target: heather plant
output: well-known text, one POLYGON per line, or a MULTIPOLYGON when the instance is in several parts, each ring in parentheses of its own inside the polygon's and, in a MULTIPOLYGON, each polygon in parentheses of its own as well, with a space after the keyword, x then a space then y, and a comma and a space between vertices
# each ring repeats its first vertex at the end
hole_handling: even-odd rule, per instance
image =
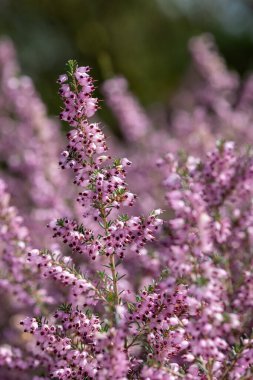
MULTIPOLYGON (((212 149, 217 139, 226 139, 235 141, 239 145, 249 144, 252 139, 252 75, 248 75, 244 78, 239 78, 239 75, 228 68, 224 60, 219 53, 218 49, 212 36, 208 34, 205 34, 200 36, 192 38, 189 44, 189 48, 192 59, 192 69, 190 79, 181 90, 178 95, 172 110, 172 117, 170 125, 172 135, 176 141, 180 140, 180 149, 184 148, 187 152, 191 152, 195 155, 203 155, 208 150, 212 149)), ((175 151, 172 144, 171 149, 175 151)))
MULTIPOLYGON (((10 205, 10 198, 5 184, 1 179, 0 184, 1 204, 0 217, 1 251, 1 275, 0 286, 2 297, 5 301, 6 305, 6 311, 8 302, 17 310, 27 310, 31 308, 33 313, 37 314, 41 311, 39 305, 46 303, 47 299, 46 290, 42 288, 40 283, 36 281, 36 275, 37 268, 31 268, 28 264, 26 254, 27 250, 31 249, 28 229, 24 226, 22 217, 18 215, 16 208, 10 205)), ((5 334, 7 330, 7 317, 5 323, 5 334)), ((1 321, 3 325, 3 313, 1 313, 1 321)), ((49 303, 52 300, 48 299, 49 303)))
POLYGON ((169 207, 174 215, 166 224, 168 236, 161 241, 161 258, 168 267, 171 277, 188 285, 188 305, 190 312, 186 330, 190 337, 188 350, 185 359, 199 364, 208 379, 248 379, 252 377, 251 367, 252 353, 252 320, 249 314, 251 278, 249 267, 251 263, 251 250, 252 164, 252 151, 241 154, 237 153, 232 142, 219 142, 216 149, 211 152, 202 160, 190 156, 178 159, 169 153, 159 164, 167 175, 164 182, 169 207))
POLYGON ((31 78, 20 74, 20 70, 17 60, 14 47, 11 41, 3 38, 0 42, 0 121, 1 125, 0 136, 1 145, 0 160, 1 176, 5 181, 16 205, 20 210, 31 233, 31 238, 33 242, 42 246, 46 243, 45 225, 53 218, 65 214, 70 214, 74 212, 71 202, 71 190, 67 185, 69 179, 60 170, 57 164, 57 160, 61 147, 62 137, 58 123, 46 114, 46 108, 36 91, 31 78))
MULTIPOLYGON (((153 204, 156 200, 153 187, 163 177, 157 200, 164 194, 163 212, 158 207, 142 216, 134 205, 138 202, 127 183, 127 177, 132 176, 133 186, 137 177, 128 158, 112 158, 101 125, 90 120, 95 114, 99 104, 93 94, 95 90, 89 67, 79 67, 75 61, 68 61, 67 72, 58 78, 63 105, 60 118, 68 124, 67 145, 61 154, 59 163, 63 173, 67 170, 72 171, 75 185, 78 189, 77 202, 82 217, 77 220, 65 216, 51 221, 48 226, 55 238, 67 248, 68 255, 60 255, 58 247, 41 250, 31 248, 28 235, 16 210, 10 207, 5 185, 0 188, 4 200, 1 205, 1 248, 4 247, 1 259, 5 274, 0 284, 11 293, 12 307, 24 304, 27 317, 20 322, 24 333, 19 340, 8 334, 9 345, 0 346, 0 367, 4 380, 20 379, 29 380, 147 379, 154 380, 249 380, 253 378, 253 361, 252 308, 253 303, 252 242, 253 231, 252 204, 253 161, 252 148, 248 146, 249 135, 238 134, 237 146, 233 141, 222 139, 215 141, 224 130, 224 137, 229 137, 224 110, 229 110, 230 115, 244 115, 242 129, 250 124, 251 85, 249 80, 237 106, 238 77, 229 71, 209 40, 205 37, 191 41, 196 61, 204 80, 193 95, 193 112, 200 109, 208 126, 209 144, 204 140, 194 140, 202 126, 191 120, 188 139, 182 146, 185 152, 177 152, 183 132, 171 125, 172 140, 166 145, 164 131, 156 133, 150 120, 127 89, 126 82, 121 78, 108 81, 105 89, 110 105, 122 124, 122 131, 135 148, 140 147, 136 155, 143 182, 137 185, 140 195, 146 192, 148 169, 157 175, 149 183, 153 204), (150 160, 139 160, 147 155, 151 148, 150 160), (134 118, 139 129, 134 131, 134 118), (57 295, 55 288, 62 290, 57 295), (207 145, 212 147, 206 152, 207 145)), ((231 131, 232 137, 236 137, 238 128, 233 125, 231 131)))
POLYGON ((69 123, 72 128, 68 135, 68 144, 66 150, 62 152, 60 163, 62 168, 72 168, 75 174, 74 183, 81 188, 77 200, 84 209, 83 223, 79 224, 75 221, 64 218, 51 222, 49 226, 53 231, 54 237, 59 237, 75 252, 93 261, 98 260, 101 268, 91 277, 79 272, 66 257, 59 259, 53 252, 33 250, 28 254, 31 265, 38 268, 43 278, 51 279, 69 289, 67 300, 49 321, 27 318, 22 322, 26 331, 32 333, 37 341, 36 358, 40 367, 44 367, 52 378, 63 379, 71 378, 82 379, 86 377, 103 379, 111 377, 117 379, 126 378, 131 368, 127 351, 127 346, 131 347, 136 333, 133 322, 127 322, 127 290, 119 287, 120 280, 132 269, 126 267, 122 270, 126 272, 120 275, 118 268, 128 251, 132 251, 138 257, 146 244, 154 239, 154 233, 162 222, 159 216, 162 210, 155 210, 146 217, 138 216, 129 216, 121 211, 122 207, 130 207, 137 197, 129 191, 125 181, 126 169, 131 163, 126 159, 113 159, 108 155, 105 137, 99 125, 88 121, 97 109, 97 99, 92 97, 93 86, 88 67, 78 67, 75 62, 70 61, 68 74, 60 76, 60 93, 64 102, 64 108, 60 116, 69 123), (87 216, 92 216, 99 225, 94 231, 86 224, 87 216))
POLYGON ((54 297, 49 296, 48 289, 49 285, 41 281, 38 275, 38 268, 30 266, 27 260, 27 251, 31 249, 31 241, 28 230, 25 226, 22 218, 15 207, 11 206, 10 199, 6 184, 0 179, 0 265, 1 269, 0 284, 0 292, 2 305, 0 316, 0 367, 1 379, 15 379, 18 377, 22 379, 29 379, 29 369, 34 366, 34 357, 24 360, 22 350, 27 344, 21 329, 19 327, 19 321, 25 315, 31 315, 39 316, 43 310, 45 315, 49 312, 50 306, 56 302, 56 292, 54 292, 54 297))
POLYGON ((132 289, 138 293, 130 301, 126 289, 120 290, 120 282, 131 268, 123 263, 131 250, 136 255, 131 257, 135 263, 146 244, 154 239, 154 233, 161 223, 159 208, 145 218, 121 213, 122 207, 132 206, 136 197, 129 191, 125 179, 126 169, 131 163, 126 159, 112 159, 107 153, 105 137, 100 126, 87 120, 95 113, 98 103, 97 99, 92 97, 94 87, 87 67, 78 67, 74 61, 70 61, 67 75, 60 76, 60 93, 65 104, 60 117, 68 122, 72 128, 68 134, 68 146, 62 153, 60 163, 63 169, 72 168, 75 174, 74 183, 81 188, 77 200, 84 209, 83 224, 63 218, 49 224, 54 236, 62 239, 74 252, 98 262, 98 271, 89 270, 83 275, 65 258, 61 261, 53 252, 33 250, 29 252, 29 262, 38 268, 44 278, 51 279, 69 289, 68 300, 49 320, 28 318, 22 322, 24 329, 34 335, 37 345, 36 358, 48 377, 59 379, 110 379, 146 379, 236 379, 242 377, 250 379, 252 340, 248 308, 250 303, 242 307, 243 299, 251 287, 251 276, 247 266, 249 237, 244 230, 251 231, 251 220, 249 211, 251 204, 252 160, 250 152, 237 154, 232 142, 222 142, 202 160, 190 156, 177 159, 172 154, 168 154, 158 162, 165 177, 166 198, 171 213, 159 238, 160 275, 144 288, 132 289), (92 216, 99 225, 94 231, 85 223, 87 216, 92 216), (242 262, 234 250, 238 248, 238 238, 240 248, 245 254, 246 260, 242 262), (249 217, 244 219, 246 226, 238 223, 238 216, 245 211, 249 217))

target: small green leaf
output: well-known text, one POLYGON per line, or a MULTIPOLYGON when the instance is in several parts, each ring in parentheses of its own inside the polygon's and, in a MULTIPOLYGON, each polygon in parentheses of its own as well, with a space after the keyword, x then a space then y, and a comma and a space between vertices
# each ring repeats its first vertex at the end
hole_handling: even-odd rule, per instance
POLYGON ((72 305, 70 304, 64 303, 60 305, 58 309, 61 311, 68 313, 70 313, 72 309, 72 305))
POLYGON ((59 218, 61 219, 57 219, 56 225, 62 227, 64 227, 65 223, 65 219, 63 218, 59 218))
POLYGON ((114 303, 115 301, 115 296, 114 292, 108 292, 106 298, 109 303, 114 303))
POLYGON ((206 278, 202 276, 198 276, 196 280, 195 281, 196 284, 201 287, 204 286, 206 286, 208 284, 209 280, 206 278))

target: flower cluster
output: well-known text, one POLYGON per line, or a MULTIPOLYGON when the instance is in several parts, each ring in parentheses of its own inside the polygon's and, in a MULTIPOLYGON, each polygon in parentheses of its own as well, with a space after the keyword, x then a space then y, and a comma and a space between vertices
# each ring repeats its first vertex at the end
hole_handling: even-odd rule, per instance
POLYGON ((143 290, 137 298, 138 302, 131 305, 131 313, 128 320, 137 327, 139 337, 147 334, 147 341, 150 349, 149 358, 162 363, 167 363, 181 351, 187 348, 189 344, 186 329, 188 312, 186 303, 187 289, 182 285, 175 286, 171 281, 163 281, 155 287, 150 286, 147 290, 143 290))
POLYGON ((151 127, 151 122, 145 112, 139 104, 136 98, 132 95, 128 89, 128 83, 124 77, 116 77, 106 81, 103 86, 103 91, 105 94, 107 103, 119 121, 119 125, 124 136, 128 141, 137 141, 146 135, 151 127))
POLYGON ((127 167, 132 163, 126 158, 113 160, 106 153, 108 149, 105 138, 99 124, 89 123, 88 119, 91 114, 90 108, 86 108, 91 102, 97 103, 96 99, 92 97, 93 86, 87 67, 77 68, 72 61, 69 68, 70 84, 65 84, 68 78, 65 74, 59 77, 61 85, 60 93, 65 103, 64 113, 71 112, 72 118, 70 124, 74 129, 69 132, 67 136, 69 142, 66 150, 62 152, 60 164, 62 168, 72 168, 75 174, 74 183, 83 189, 79 194, 77 201, 84 210, 84 218, 91 214, 105 232, 101 235, 101 231, 93 231, 85 227, 85 221, 81 225, 76 222, 65 219, 58 220, 50 225, 54 232, 54 237, 59 236, 72 248, 79 253, 85 253, 95 259, 97 255, 116 255, 122 258, 125 250, 129 246, 137 252, 149 241, 153 241, 153 234, 161 222, 158 218, 160 211, 155 211, 147 218, 122 215, 109 220, 110 215, 116 212, 122 207, 132 206, 137 196, 129 191, 125 180, 127 167), (71 111, 66 111, 66 100, 70 98, 74 100, 71 111))
POLYGON ((250 219, 245 219, 238 224, 236 215, 251 207, 252 191, 252 157, 250 151, 242 154, 236 152, 234 144, 230 142, 218 142, 217 147, 202 160, 191 157, 179 161, 171 153, 158 162, 166 177, 164 184, 167 190, 166 198, 174 215, 168 223, 168 237, 163 239, 161 249, 161 254, 164 261, 169 267, 171 275, 177 280, 181 278, 184 283, 188 285, 188 296, 186 302, 189 309, 188 321, 186 330, 190 338, 186 360, 191 362, 199 358, 204 368, 218 378, 226 379, 223 374, 227 371, 225 363, 229 363, 229 346, 236 343, 238 339, 237 335, 248 329, 248 308, 250 304, 242 299, 247 295, 251 285, 251 276, 247 270, 247 261, 241 261, 242 256, 238 255, 236 248, 240 247, 241 252, 247 252, 248 246, 248 237, 244 232, 250 229, 250 219), (241 281, 246 282, 241 286, 241 281))
MULTIPOLYGON (((36 282, 35 270, 28 265, 26 252, 30 249, 30 238, 28 230, 24 225, 22 217, 18 215, 16 208, 10 205, 10 196, 7 191, 6 184, 0 179, 0 224, 1 254, 0 258, 2 275, 0 281, 0 287, 3 299, 7 295, 9 296, 10 306, 14 307, 16 310, 24 308, 24 306, 33 308, 33 312, 36 312, 38 302, 42 303, 47 301, 47 297, 46 290, 42 288, 39 282, 36 282)), ((48 300, 50 303, 50 298, 48 300)))
POLYGON ((40 246, 44 243, 49 244, 50 240, 46 240, 45 225, 53 218, 58 217, 63 213, 70 214, 69 205, 71 201, 71 191, 67 186, 68 180, 67 176, 62 174, 57 164, 57 158, 61 147, 62 141, 59 125, 52 119, 47 116, 45 106, 36 91, 32 81, 28 76, 20 75, 20 69, 15 54, 14 47, 10 40, 0 40, 0 121, 1 125, 0 138, 0 146, 1 176, 5 181, 16 205, 22 212, 26 225, 30 228, 32 241, 40 246))

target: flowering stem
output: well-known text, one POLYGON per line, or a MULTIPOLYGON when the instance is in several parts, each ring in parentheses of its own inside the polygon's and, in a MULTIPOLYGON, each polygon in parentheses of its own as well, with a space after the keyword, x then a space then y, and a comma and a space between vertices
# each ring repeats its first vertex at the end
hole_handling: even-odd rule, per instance
POLYGON ((231 373, 235 366, 237 362, 241 357, 245 349, 252 348, 252 343, 250 339, 249 343, 244 346, 241 350, 241 351, 237 353, 237 354, 232 361, 231 364, 226 367, 224 372, 221 378, 221 380, 227 380, 229 378, 229 374, 231 373))
POLYGON ((153 364, 153 367, 160 369, 160 368, 164 370, 165 371, 170 374, 178 377, 183 378, 185 377, 184 374, 180 373, 181 372, 176 372, 171 369, 167 367, 164 367, 160 365, 157 365, 153 364))
POLYGON ((130 343, 129 341, 128 345, 126 340, 125 344, 125 349, 127 350, 134 345, 139 338, 145 334, 145 332, 144 331, 140 331, 139 334, 138 334, 135 336, 134 337, 130 343))
POLYGON ((230 371, 232 371, 232 370, 239 359, 240 357, 240 355, 237 355, 229 366, 228 365, 224 372, 223 377, 222 375, 221 380, 227 380, 229 375, 230 371))

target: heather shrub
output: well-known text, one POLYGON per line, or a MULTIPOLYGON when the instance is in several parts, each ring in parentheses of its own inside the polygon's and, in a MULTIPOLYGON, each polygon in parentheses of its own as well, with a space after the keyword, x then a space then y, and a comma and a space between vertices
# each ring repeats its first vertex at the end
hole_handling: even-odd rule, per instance
MULTIPOLYGON (((1 276, 0 287, 6 303, 6 310, 1 321, 0 371, 4 380, 20 379, 29 380, 147 379, 154 380, 228 380, 253 378, 253 351, 252 320, 253 290, 252 253, 253 227, 253 159, 251 143, 251 79, 247 80, 240 92, 238 75, 230 72, 219 55, 209 35, 192 39, 190 46, 196 67, 203 78, 195 83, 190 104, 185 101, 185 109, 175 107, 170 123, 155 130, 154 115, 145 111, 130 91, 124 78, 112 78, 102 86, 106 99, 120 125, 127 144, 109 147, 102 123, 98 122, 95 115, 99 105, 89 67, 79 66, 73 59, 67 63, 67 72, 59 77, 59 92, 63 105, 60 116, 68 128, 66 146, 60 155, 59 164, 65 181, 72 177, 76 190, 75 201, 69 208, 59 207, 66 202, 66 194, 75 194, 68 182, 58 191, 48 193, 55 201, 57 215, 53 215, 47 227, 56 243, 39 250, 17 209, 11 206, 7 188, 4 181, 0 182, 0 218, 1 276), (13 314, 20 322, 20 328, 15 328, 6 322, 13 314)), ((179 99, 189 99, 188 88, 178 94, 179 99)), ((34 172, 45 174, 46 161, 34 172)), ((31 224, 30 233, 36 231, 31 224)))

